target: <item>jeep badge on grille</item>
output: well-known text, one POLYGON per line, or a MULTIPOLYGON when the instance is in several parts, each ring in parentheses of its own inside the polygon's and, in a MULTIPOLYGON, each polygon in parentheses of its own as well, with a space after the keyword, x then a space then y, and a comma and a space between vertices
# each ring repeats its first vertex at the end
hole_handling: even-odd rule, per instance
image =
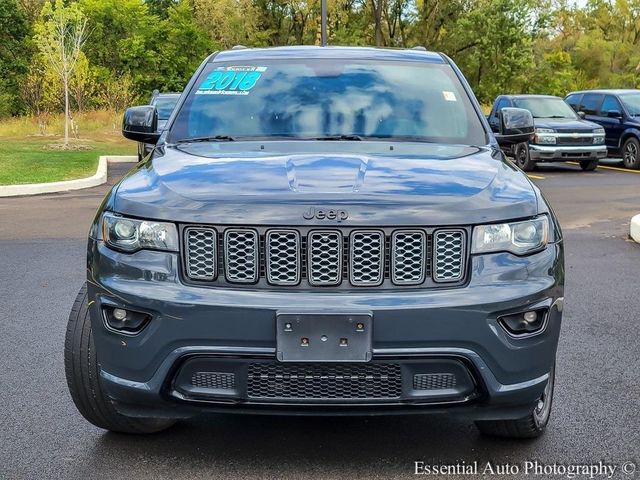
POLYGON ((329 220, 336 220, 339 222, 341 222, 348 219, 348 213, 346 210, 336 209, 331 209, 325 210, 311 207, 303 213, 303 218, 307 220, 317 219, 322 220, 326 219, 329 220))

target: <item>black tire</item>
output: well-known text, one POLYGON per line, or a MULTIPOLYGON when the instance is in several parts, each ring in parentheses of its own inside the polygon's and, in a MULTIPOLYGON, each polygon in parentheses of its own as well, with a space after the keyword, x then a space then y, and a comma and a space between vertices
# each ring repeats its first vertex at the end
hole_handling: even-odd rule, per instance
POLYGON ((623 163, 624 167, 630 169, 640 169, 640 143, 637 138, 633 137, 629 137, 624 143, 622 151, 623 163))
POLYGON ((99 370, 92 334, 89 315, 86 283, 80 290, 70 313, 66 334, 64 355, 66 379, 71 396, 78 410, 86 419, 97 427, 116 432, 134 434, 147 434, 159 432, 168 428, 176 422, 172 419, 138 418, 128 417, 117 412, 113 404, 103 391, 100 381, 99 370))
POLYGON ((598 167, 599 161, 597 160, 582 160, 584 161, 580 161, 580 165, 583 171, 594 171, 598 167))
POLYGON ((500 420, 491 420, 477 421, 476 426, 482 434, 491 436, 518 439, 537 438, 543 434, 548 424, 552 406, 555 381, 555 364, 550 373, 549 380, 542 396, 530 414, 526 417, 520 419, 500 420))
POLYGON ((518 143, 514 148, 514 160, 517 166, 524 171, 533 171, 536 166, 536 162, 531 160, 527 143, 518 143))

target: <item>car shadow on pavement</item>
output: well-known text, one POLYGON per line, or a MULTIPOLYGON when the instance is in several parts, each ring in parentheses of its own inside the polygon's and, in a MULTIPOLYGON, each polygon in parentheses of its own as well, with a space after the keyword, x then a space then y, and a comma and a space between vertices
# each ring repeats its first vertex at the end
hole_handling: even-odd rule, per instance
MULTIPOLYGON (((442 416, 342 417, 291 417, 214 415, 181 422, 166 432, 146 437, 107 433, 98 438, 92 451, 87 454, 87 459, 103 459, 100 466, 103 470, 105 460, 114 463, 108 467, 110 471, 131 471, 139 467, 141 458, 149 466, 154 465, 154 469, 168 463, 193 478, 203 475, 215 475, 224 478, 266 477, 270 475, 286 479, 285 471, 295 478, 305 471, 305 478, 316 476, 338 478, 341 471, 357 471, 369 476, 374 472, 383 473, 387 476, 413 474, 416 460, 431 464, 453 464, 461 462, 471 463, 489 456, 492 449, 504 452, 505 458, 518 453, 526 458, 536 450, 535 441, 515 442, 479 436, 472 422, 442 416)), ((91 465, 84 465, 87 474, 93 471, 91 465)))

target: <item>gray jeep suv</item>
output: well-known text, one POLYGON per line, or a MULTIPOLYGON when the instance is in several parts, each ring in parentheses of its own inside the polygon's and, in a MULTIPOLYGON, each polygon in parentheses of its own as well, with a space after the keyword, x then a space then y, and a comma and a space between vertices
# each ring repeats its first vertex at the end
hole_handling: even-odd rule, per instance
POLYGON ((447 56, 418 49, 400 50, 361 48, 289 47, 269 49, 238 49, 212 54, 203 62, 184 91, 164 132, 156 133, 157 113, 153 106, 132 107, 124 114, 123 133, 129 139, 157 144, 151 156, 128 173, 106 196, 89 231, 86 285, 82 287, 70 316, 64 355, 69 388, 77 408, 94 425, 117 432, 148 433, 165 429, 177 420, 204 412, 234 412, 263 414, 342 415, 455 413, 476 421, 481 432, 512 437, 537 437, 548 423, 553 393, 555 357, 562 319, 564 274, 562 234, 551 208, 526 175, 506 160, 498 145, 528 141, 534 130, 530 112, 510 107, 501 111, 499 133, 493 134, 462 74, 447 56))

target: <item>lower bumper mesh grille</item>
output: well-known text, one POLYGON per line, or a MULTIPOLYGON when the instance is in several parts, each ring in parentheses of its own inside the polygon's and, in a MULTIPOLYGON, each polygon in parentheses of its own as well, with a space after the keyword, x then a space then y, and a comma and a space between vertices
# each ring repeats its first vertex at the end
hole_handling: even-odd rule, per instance
POLYGON ((321 400, 344 399, 390 399, 399 398, 402 392, 402 379, 400 366, 395 364, 348 365, 316 364, 278 364, 250 363, 248 370, 247 389, 249 398, 256 399, 264 398, 269 399, 316 399, 321 400))

